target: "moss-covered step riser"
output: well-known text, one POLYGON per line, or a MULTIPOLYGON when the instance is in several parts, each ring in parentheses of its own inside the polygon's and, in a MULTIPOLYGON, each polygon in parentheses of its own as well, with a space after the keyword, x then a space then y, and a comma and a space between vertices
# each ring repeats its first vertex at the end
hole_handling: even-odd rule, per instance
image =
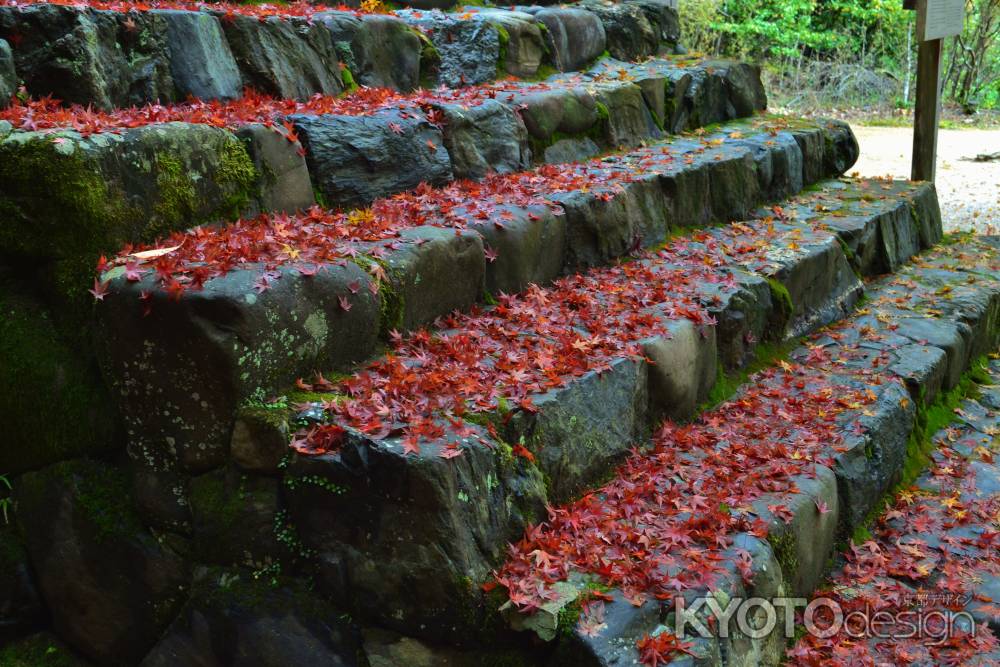
POLYGON ((307 167, 292 141, 275 129, 253 124, 235 133, 205 125, 169 123, 128 130, 123 134, 100 134, 83 137, 69 130, 51 135, 32 132, 0 132, 0 209, 4 221, 0 226, 0 256, 20 270, 34 274, 50 301, 59 309, 81 307, 81 298, 92 284, 93 269, 98 257, 130 244, 151 241, 170 232, 267 210, 290 213, 314 204, 307 167))
MULTIPOLYGON (((889 369, 890 382, 856 388, 876 391, 874 405, 849 411, 838 416, 838 428, 848 436, 843 445, 832 451, 834 467, 817 466, 813 474, 798 480, 798 492, 765 496, 753 503, 754 514, 769 523, 766 542, 749 535, 738 536, 727 556, 728 575, 708 589, 684 591, 689 600, 723 591, 731 597, 809 597, 825 577, 837 544, 853 534, 881 504, 885 493, 906 475, 928 436, 922 430, 930 412, 951 412, 958 383, 947 384, 948 394, 934 394, 954 350, 921 340, 918 333, 895 327, 884 315, 896 320, 903 310, 885 312, 880 320, 866 311, 904 302, 922 320, 956 328, 968 327, 965 352, 957 352, 967 368, 975 361, 970 350, 997 350, 1000 343, 1000 283, 992 276, 977 276, 973 285, 966 268, 984 260, 984 246, 969 243, 964 262, 947 261, 909 267, 896 277, 884 279, 869 289, 869 305, 851 319, 849 327, 834 327, 835 336, 818 335, 810 347, 791 352, 790 360, 803 362, 817 345, 835 356, 837 348, 849 349, 865 336, 872 353, 853 357, 846 368, 889 369), (752 581, 749 585, 738 573, 736 549, 750 552, 752 581), (957 290, 957 303, 940 313, 942 286, 957 290), (914 289, 911 280, 920 285, 920 297, 907 299, 903 294, 914 289), (866 430, 863 436, 849 435, 860 428, 866 430), (779 519, 774 508, 789 512, 779 519), (879 340, 872 339, 871 331, 878 331, 879 340)), ((648 603, 638 609, 615 590, 605 613, 607 629, 595 634, 583 628, 565 628, 555 633, 561 616, 558 607, 530 617, 514 615, 514 626, 559 639, 555 664, 598 665, 637 659, 636 642, 663 627, 674 629, 673 606, 648 603)), ((769 636, 750 640, 730 620, 728 637, 688 637, 698 664, 715 665, 741 664, 782 665, 785 646, 783 610, 778 609, 777 630, 769 636)), ((706 628, 719 628, 706 609, 700 617, 706 628)), ((562 605, 571 604, 582 588, 564 598, 562 605)), ((671 664, 688 664, 680 658, 671 664)))
POLYGON ((628 62, 675 50, 679 31, 676 11, 666 6, 626 2, 618 5, 583 8, 534 8, 525 13, 500 9, 467 11, 460 14, 409 12, 379 15, 325 10, 308 17, 260 17, 220 11, 153 10, 125 12, 45 4, 0 7, 0 38, 13 46, 12 63, 30 94, 103 109, 188 99, 234 99, 248 87, 283 98, 306 99, 316 94, 337 94, 360 85, 410 91, 421 85, 457 87, 482 83, 507 76, 535 78, 557 70, 579 70, 606 53, 628 62))
MULTIPOLYGON (((266 290, 258 290, 261 267, 247 266, 206 282, 202 291, 187 290, 178 301, 156 286, 153 273, 133 282, 119 275, 98 310, 97 353, 125 421, 130 445, 146 457, 165 450, 170 453, 147 462, 153 468, 169 468, 179 461, 185 469, 203 470, 223 463, 233 416, 240 403, 254 395, 267 396, 317 368, 344 370, 373 354, 386 332, 420 326, 456 309, 467 309, 483 297, 485 288, 515 292, 532 282, 545 283, 564 271, 605 264, 641 245, 653 246, 665 241, 675 211, 704 196, 700 215, 684 223, 724 222, 752 209, 761 198, 750 149, 681 144, 681 153, 644 177, 610 193, 578 193, 562 198, 564 216, 540 208, 509 209, 502 229, 476 221, 463 231, 420 226, 406 231, 376 258, 334 262, 317 275, 303 275, 293 266, 276 268, 266 290), (486 259, 486 246, 500 251, 493 262, 486 259)), ((825 155, 800 157, 796 154, 792 166, 825 159, 825 155)), ((637 152, 637 159, 658 153, 652 148, 637 152)), ((775 146, 779 157, 788 153, 775 146)))
MULTIPOLYGON (((718 337, 730 334, 718 329, 704 332, 685 319, 672 323, 669 336, 643 342, 643 351, 656 364, 621 358, 600 374, 591 372, 561 388, 533 398, 534 412, 519 410, 469 420, 470 436, 460 440, 469 456, 450 460, 439 455, 456 439, 443 438, 415 456, 405 455, 398 438, 377 442, 355 433, 342 453, 319 456, 296 456, 287 475, 296 482, 286 494, 302 539, 325 562, 338 564, 323 582, 333 594, 353 600, 360 611, 407 633, 419 626, 446 633, 469 627, 454 606, 454 600, 466 599, 459 609, 476 608, 476 583, 496 564, 503 544, 541 516, 538 509, 548 503, 565 501, 602 478, 633 445, 647 436, 659 416, 689 417, 711 388, 716 376, 718 337), (390 591, 411 590, 414 582, 437 572, 434 588, 421 587, 421 594, 382 600, 390 591), (513 455, 507 442, 531 451, 534 463, 513 455), (383 585, 387 562, 398 576, 397 586, 383 585), (342 520, 349 506, 353 520, 342 520), (502 437, 499 443, 485 429, 502 437)), ((277 458, 297 415, 264 407, 244 410, 235 430, 232 451, 240 465, 277 458)), ((738 321, 766 321, 772 329, 761 332, 762 338, 788 324, 787 314, 771 295, 765 278, 746 276, 742 287, 718 304, 718 312, 738 321), (763 284, 765 295, 757 300, 746 294, 763 284)), ((839 305, 827 311, 834 320, 853 305, 859 291, 855 285, 840 286, 827 282, 828 293, 816 303, 839 305)), ((781 262, 788 269, 814 262, 814 251, 789 252, 781 262)), ((827 247, 858 286, 838 243, 831 241, 827 247)), ((831 507, 837 506, 835 477, 830 472, 825 486, 831 507)), ((806 318, 816 326, 832 321, 806 318)), ((735 331, 745 346, 744 332, 735 331)), ((909 201, 898 205, 910 211, 909 201)))

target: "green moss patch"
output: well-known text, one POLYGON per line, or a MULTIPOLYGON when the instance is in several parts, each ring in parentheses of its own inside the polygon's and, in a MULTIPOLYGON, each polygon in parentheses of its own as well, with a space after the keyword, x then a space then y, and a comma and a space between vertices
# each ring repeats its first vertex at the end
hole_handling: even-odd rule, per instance
POLYGON ((0 649, 0 664, 4 667, 83 667, 87 664, 73 654, 53 636, 47 633, 40 633, 20 640, 0 649))
POLYGON ((13 474, 40 467, 63 459, 111 450, 119 444, 115 424, 115 415, 97 369, 87 352, 66 342, 60 335, 50 313, 37 301, 10 283, 0 283, 0 420, 5 426, 0 448, 0 473, 13 474))

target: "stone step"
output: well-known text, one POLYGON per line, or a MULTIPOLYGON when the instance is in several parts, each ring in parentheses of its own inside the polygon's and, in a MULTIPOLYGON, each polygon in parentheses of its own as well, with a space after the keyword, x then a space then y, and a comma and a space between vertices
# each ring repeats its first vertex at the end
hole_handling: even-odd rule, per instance
MULTIPOLYGON (((454 12, 408 10, 380 13, 340 10, 298 2, 282 7, 216 3, 208 7, 195 3, 173 3, 176 8, 160 9, 137 3, 117 3, 113 9, 32 1, 0 4, 0 93, 20 78, 31 95, 52 96, 67 103, 106 109, 188 99, 223 100, 239 98, 246 87, 284 98, 305 100, 316 94, 335 95, 359 85, 407 91, 440 85, 455 87, 479 84, 508 76, 534 78, 552 70, 570 71, 584 68, 607 52, 623 61, 675 53, 680 32, 676 8, 652 0, 616 3, 586 2, 567 7, 469 8, 454 12)), ((5 106, 10 93, 0 96, 5 106)))
MULTIPOLYGON (((13 125, 0 120, 0 207, 9 212, 0 226, 0 251, 14 263, 46 263, 45 275, 56 275, 80 295, 89 281, 82 275, 99 256, 129 244, 147 243, 167 233, 238 216, 251 217, 261 211, 293 212, 315 204, 314 191, 327 207, 355 207, 427 183, 439 185, 449 181, 524 170, 534 163, 573 161, 623 147, 634 147, 663 135, 655 119, 665 115, 664 105, 648 107, 641 87, 627 80, 563 81, 529 84, 506 82, 486 87, 403 96, 366 91, 344 99, 319 98, 300 104, 256 96, 248 109, 237 104, 211 108, 199 103, 118 112, 73 114, 46 104, 9 110, 13 125), (78 280, 64 274, 75 270, 78 280)), ((686 129, 696 122, 714 122, 763 109, 758 70, 738 63, 681 65, 685 75, 702 77, 702 88, 686 86, 678 93, 668 73, 677 68, 669 61, 649 61, 655 88, 668 91, 686 129)))
MULTIPOLYGON (((96 290, 103 299, 97 311, 97 351, 136 451, 173 452, 160 466, 186 460, 182 467, 201 471, 223 463, 236 407, 253 396, 267 396, 318 368, 344 370, 369 356, 396 330, 407 331, 486 299, 550 282, 560 275, 612 262, 637 250, 661 245, 674 230, 743 218, 767 197, 786 195, 801 187, 804 164, 853 162, 855 144, 841 145, 832 139, 850 130, 836 122, 788 131, 766 122, 760 127, 739 123, 698 139, 683 138, 565 168, 491 176, 481 183, 460 182, 440 190, 425 189, 378 202, 371 210, 332 215, 315 211, 291 218, 279 216, 174 236, 164 244, 175 249, 158 257, 136 258, 127 248, 96 290), (822 154, 803 153, 795 137, 819 136, 822 154), (825 148, 851 153, 827 159, 825 148)), ((810 252, 827 258, 835 244, 825 240, 810 252)), ((830 274, 849 281, 855 279, 846 265, 830 274)), ((753 248, 736 247, 733 261, 739 263, 753 248)), ((804 291, 790 278, 795 298, 805 298, 804 291)), ((803 302, 801 316, 813 313, 815 304, 803 302)))
MULTIPOLYGON (((894 274, 868 284, 866 305, 844 321, 812 335, 778 367, 760 373, 731 400, 686 426, 667 425, 654 437, 652 450, 634 453, 611 482, 571 506, 549 511, 549 522, 528 532, 498 576, 512 600, 504 608, 514 627, 556 644, 554 664, 595 665, 628 664, 654 654, 663 664, 781 664, 785 659, 784 610, 778 607, 775 631, 755 639, 740 631, 734 619, 721 623, 705 605, 695 617, 710 631, 702 638, 691 624, 677 637, 675 597, 691 603, 710 596, 723 611, 732 598, 808 597, 822 581, 837 540, 849 536, 920 456, 919 432, 931 411, 945 404, 934 393, 954 356, 966 367, 972 357, 1000 347, 1000 254, 996 245, 970 239, 937 248, 894 274), (960 349, 924 338, 914 322, 962 333, 960 349)), ((851 610, 864 600, 912 590, 911 579, 885 587, 860 568, 897 559, 934 568, 939 560, 919 558, 898 543, 899 527, 919 517, 942 515, 941 506, 932 499, 927 513, 911 505, 890 525, 885 548, 855 547, 852 563, 837 580, 840 598, 851 610)), ((805 639, 787 656, 798 664, 826 664, 839 640, 805 639)), ((967 582, 983 581, 979 592, 990 599, 994 564, 971 553, 958 553, 967 582)), ((962 488, 992 489, 988 460, 961 469, 982 477, 962 488)), ((986 412, 970 406, 968 420, 989 431, 992 422, 986 412)), ((931 550, 957 543, 929 536, 932 528, 920 529, 920 540, 931 540, 931 550)), ((961 503, 996 502, 992 497, 962 497, 961 503)), ((937 459, 939 467, 956 463, 949 455, 937 459)), ((967 439, 959 448, 968 456, 974 447, 967 439)), ((869 644, 870 651, 888 650, 881 641, 869 644)), ((927 477, 924 485, 941 484, 941 478, 927 477)), ((960 480, 946 480, 949 489, 959 488, 960 480)))
MULTIPOLYGON (((932 437, 929 467, 910 486, 899 489, 863 536, 856 539, 844 556, 848 562, 834 572, 823 593, 848 612, 867 608, 884 612, 886 618, 942 618, 949 633, 947 644, 939 644, 931 637, 909 637, 896 626, 897 639, 888 641, 860 636, 858 654, 881 662, 903 653, 930 664, 995 664, 1000 657, 995 648, 1000 625, 1000 568, 997 563, 996 516, 1000 506, 1000 468, 996 460, 1000 427, 1000 364, 994 347, 991 360, 979 367, 976 379, 978 399, 950 400, 944 403, 945 409, 956 406, 941 429, 932 437)), ((788 657, 806 664, 818 664, 830 658, 834 646, 844 634, 842 630, 823 638, 806 635, 788 650, 788 657)), ((946 353, 938 348, 941 364, 946 353)))
MULTIPOLYGON (((820 221, 762 220, 719 227, 672 240, 653 257, 559 281, 550 289, 532 288, 522 296, 502 299, 496 308, 443 320, 440 334, 417 333, 394 343, 390 356, 362 368, 353 378, 319 388, 327 394, 311 398, 299 389, 275 403, 259 403, 240 412, 228 454, 247 473, 275 473, 290 436, 298 452, 285 473, 292 486, 285 496, 301 539, 323 564, 322 584, 330 595, 350 600, 360 613, 407 634, 460 637, 469 631, 468 619, 488 615, 478 588, 501 557, 504 543, 541 518, 547 503, 564 502, 601 479, 637 444, 646 438, 661 414, 689 418, 715 382, 720 349, 741 349, 736 365, 752 357, 755 332, 761 341, 780 341, 838 319, 853 306, 863 289, 835 235, 820 221), (713 312, 727 320, 763 323, 753 332, 734 327, 713 327, 713 312)), ((914 200, 935 199, 930 185, 895 186, 894 206, 912 216, 914 200)), ((853 193, 878 192, 879 182, 837 183, 822 190, 841 188, 853 193)), ((836 479, 829 471, 824 488, 836 503, 836 479)), ((890 204, 885 202, 868 217, 874 227, 890 204)), ((915 218, 900 214, 907 226, 920 226, 915 218)), ((819 575, 803 568, 803 582, 819 575)))

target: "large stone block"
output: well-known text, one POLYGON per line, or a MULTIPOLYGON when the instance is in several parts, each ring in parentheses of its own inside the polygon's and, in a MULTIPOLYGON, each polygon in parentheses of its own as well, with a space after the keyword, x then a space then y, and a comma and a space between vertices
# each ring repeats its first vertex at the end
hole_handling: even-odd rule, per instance
POLYGON ((597 15, 602 22, 606 38, 606 48, 612 57, 626 61, 640 60, 658 53, 660 46, 660 31, 651 24, 645 11, 637 4, 625 2, 620 3, 606 2, 602 0, 584 0, 579 6, 597 15))
POLYGON ((496 100, 486 100, 480 104, 469 106, 449 104, 440 106, 445 118, 443 129, 444 144, 450 157, 455 179, 469 178, 479 179, 490 173, 509 173, 529 169, 531 162, 531 154, 528 145, 528 134, 523 122, 512 108, 496 100))
POLYGON ((622 358, 610 362, 610 369, 602 372, 591 371, 570 380, 564 387, 553 389, 532 398, 535 411, 519 409, 512 413, 501 431, 508 442, 523 444, 536 458, 538 467, 546 477, 549 499, 557 502, 566 501, 596 481, 622 459, 629 449, 649 435, 650 430, 647 367, 645 363, 634 359, 622 358))
POLYGON ((77 103, 105 109, 143 103, 160 98, 168 102, 176 97, 165 23, 154 13, 99 11, 78 7, 40 4, 22 7, 0 7, 0 38, 18 45, 13 55, 19 77, 23 79, 29 92, 36 96, 51 95, 68 103, 77 103))
POLYGON ((488 255, 485 271, 485 288, 488 293, 495 296, 502 292, 512 294, 526 290, 530 284, 546 285, 562 273, 565 261, 567 226, 566 215, 554 213, 548 206, 537 206, 526 208, 503 206, 492 212, 490 220, 475 222, 471 227, 483 237, 484 250, 488 255))
POLYGON ((505 554, 505 545, 516 538, 528 524, 537 522, 544 513, 545 491, 539 472, 523 458, 511 456, 509 448, 491 441, 477 426, 443 424, 446 434, 432 441, 421 439, 418 453, 405 453, 402 438, 392 437, 376 442, 350 430, 340 452, 314 456, 297 456, 287 471, 292 484, 287 494, 291 513, 303 542, 316 552, 320 568, 319 583, 326 593, 382 624, 410 634, 462 643, 476 640, 475 634, 493 610, 486 608, 480 587, 505 554))
POLYGON ((340 60, 346 65, 356 83, 363 86, 394 89, 404 92, 412 91, 419 86, 422 42, 418 34, 403 21, 393 15, 363 14, 359 16, 351 12, 321 12, 313 16, 313 21, 321 23, 329 30, 340 60))
POLYGON ((286 17, 269 17, 263 20, 251 16, 236 14, 224 18, 222 26, 227 42, 240 71, 244 85, 279 98, 306 100, 315 94, 338 95, 343 89, 338 60, 330 34, 323 24, 286 17))
POLYGON ((96 311, 95 343, 104 374, 127 427, 130 454, 143 466, 155 470, 183 469, 193 472, 209 470, 225 463, 236 409, 248 398, 265 396, 320 368, 346 368, 353 362, 366 358, 376 348, 380 319, 380 296, 371 294, 368 274, 355 264, 324 265, 313 275, 302 275, 292 267, 274 270, 266 288, 260 290, 264 267, 244 268, 206 282, 201 290, 187 290, 177 299, 159 288, 150 274, 138 282, 127 282, 122 276, 112 280, 109 293, 96 311))
POLYGON ((597 196, 592 192, 575 191, 557 194, 553 199, 563 207, 566 219, 566 271, 577 271, 583 268, 602 265, 644 247, 654 247, 665 240, 670 217, 670 206, 659 181, 654 175, 624 184, 620 190, 613 190, 605 196, 597 196))
POLYGON ((65 336, 61 320, 53 315, 42 300, 27 286, 3 279, 0 283, 0 421, 6 424, 0 452, 0 469, 10 476, 72 457, 108 452, 121 444, 115 424, 115 412, 92 357, 84 346, 87 341, 83 336, 65 336))
POLYGON ((501 63, 501 33, 497 25, 482 18, 481 14, 473 13, 463 17, 437 12, 402 10, 397 12, 397 16, 421 31, 430 39, 437 57, 431 69, 431 75, 437 84, 453 88, 480 84, 495 79, 501 63))
POLYGON ((811 595, 826 573, 828 561, 834 548, 840 514, 839 500, 836 475, 828 468, 817 465, 812 475, 801 475, 794 478, 798 489, 784 494, 769 494, 753 502, 756 514, 768 524, 768 540, 781 567, 789 595, 799 597, 811 595), (789 522, 777 516, 770 508, 783 507, 789 512, 789 522))
POLYGON ((529 8, 525 9, 534 15, 537 20, 546 26, 545 34, 552 61, 556 68, 564 72, 578 71, 593 61, 607 49, 607 39, 604 27, 599 17, 595 14, 579 8, 560 7, 543 9, 529 8))
POLYGON ((643 353, 651 362, 647 371, 649 381, 650 417, 655 422, 664 417, 676 420, 685 419, 695 415, 697 406, 706 399, 716 380, 718 358, 716 342, 716 329, 712 327, 699 328, 689 320, 672 320, 667 325, 667 334, 641 342, 643 353))
POLYGON ((269 212, 293 212, 310 208, 315 202, 314 192, 301 144, 297 141, 289 141, 289 135, 274 126, 269 127, 261 124, 244 125, 235 133, 243 141, 259 177, 259 209, 269 212))
POLYGON ((295 115, 289 117, 307 151, 306 158, 314 186, 323 197, 325 205, 333 207, 351 207, 364 206, 379 198, 410 189, 423 182, 438 186, 452 178, 451 164, 441 131, 416 112, 390 110, 364 116, 317 116, 295 115))
POLYGON ((170 60, 170 69, 175 85, 177 97, 183 100, 190 96, 202 99, 235 99, 242 94, 242 82, 240 71, 217 18, 209 13, 174 10, 154 10, 149 13, 166 24, 165 32, 170 60))
POLYGON ((437 318, 456 310, 466 310, 482 297, 485 269, 485 258, 482 239, 475 231, 430 227, 417 227, 400 232, 400 243, 381 258, 390 282, 389 293, 383 298, 389 298, 387 321, 382 322, 383 329, 410 330, 432 322, 437 318))
POLYGON ((522 78, 529 78, 535 76, 545 57, 545 40, 539 25, 530 14, 513 11, 485 10, 479 13, 483 19, 497 26, 500 31, 501 57, 500 65, 508 74, 522 78))
POLYGON ((4 40, 0 38, 0 109, 6 108, 17 89, 19 80, 15 68, 13 54, 8 43, 4 40))
POLYGON ((246 571, 221 571, 212 569, 197 582, 197 590, 180 615, 141 663, 141 667, 159 667, 229 665, 236 667, 283 667, 287 665, 323 664, 332 667, 358 667, 361 663, 360 634, 344 619, 341 611, 312 591, 304 581, 283 579, 280 588, 265 580, 256 580, 246 571))
POLYGON ((907 442, 914 422, 915 404, 901 384, 893 382, 882 386, 874 406, 869 409, 871 416, 848 412, 850 423, 843 423, 844 435, 843 451, 837 454, 834 470, 840 487, 841 515, 845 526, 852 527, 862 525, 869 512, 877 506, 888 489, 897 481, 907 453, 907 442), (864 428, 860 435, 855 434, 858 423, 864 428))
POLYGON ((74 460, 22 476, 16 492, 19 521, 26 536, 31 562, 58 635, 85 655, 103 664, 135 664, 150 649, 185 599, 190 572, 184 561, 142 528, 133 510, 126 477, 119 471, 97 462, 74 460))

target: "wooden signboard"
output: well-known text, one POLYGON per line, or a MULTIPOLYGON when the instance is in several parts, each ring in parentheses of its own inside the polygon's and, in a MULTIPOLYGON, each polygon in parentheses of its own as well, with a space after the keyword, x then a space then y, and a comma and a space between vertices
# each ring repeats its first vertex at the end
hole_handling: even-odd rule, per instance
POLYGON ((926 0, 924 10, 918 13, 917 34, 921 36, 921 41, 928 41, 947 38, 961 34, 964 28, 965 10, 965 0, 926 0))
POLYGON ((920 39, 918 53, 917 88, 914 117, 914 134, 911 179, 933 181, 935 176, 938 129, 940 114, 941 81, 940 76, 943 39, 961 34, 964 26, 965 10, 965 0, 904 0, 904 7, 917 11, 917 34, 920 39))

